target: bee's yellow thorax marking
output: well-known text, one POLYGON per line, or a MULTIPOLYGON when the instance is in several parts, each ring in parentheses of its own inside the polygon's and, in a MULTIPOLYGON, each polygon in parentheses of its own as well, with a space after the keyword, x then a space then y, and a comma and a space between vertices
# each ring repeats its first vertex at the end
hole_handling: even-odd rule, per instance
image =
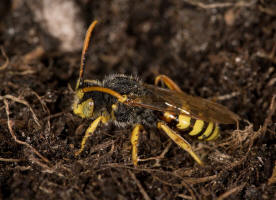
POLYGON ((112 106, 112 110, 115 111, 116 111, 118 107, 117 104, 113 104, 112 106))
POLYGON ((199 139, 203 139, 207 138, 211 133, 212 135, 212 132, 214 124, 213 122, 210 122, 208 125, 207 129, 205 131, 202 135, 197 138, 199 139))
POLYGON ((107 123, 110 119, 110 114, 106 111, 105 111, 101 114, 102 116, 102 123, 107 123))
POLYGON ((114 104, 112 105, 111 118, 115 120, 116 118, 114 113, 117 109, 118 108, 117 104, 114 104))
POLYGON ((191 117, 184 115, 179 115, 179 118, 178 116, 179 123, 176 125, 178 129, 183 130, 183 129, 187 129, 190 125, 191 117))
POLYGON ((204 121, 200 120, 196 120, 196 121, 193 127, 193 130, 189 132, 189 135, 193 136, 196 135, 202 131, 204 125, 204 121))

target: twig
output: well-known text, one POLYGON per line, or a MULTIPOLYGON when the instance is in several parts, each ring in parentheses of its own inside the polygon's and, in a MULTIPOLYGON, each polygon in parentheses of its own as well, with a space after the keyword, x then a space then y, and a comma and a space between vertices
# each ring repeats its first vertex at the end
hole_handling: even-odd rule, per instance
POLYGON ((48 113, 49 116, 50 114, 50 112, 45 102, 46 101, 43 101, 39 95, 34 91, 30 89, 30 91, 29 92, 35 96, 36 96, 36 97, 39 101, 42 107, 43 111, 48 113))
MULTIPOLYGON (((166 180, 161 179, 161 178, 156 175, 151 174, 154 180, 156 180, 164 184, 165 185, 166 185, 176 188, 176 187, 180 188, 183 187, 183 184, 179 183, 171 183, 166 180)), ((188 187, 187 190, 189 190, 188 187)))
POLYGON ((41 126, 35 113, 27 101, 20 99, 17 97, 10 95, 6 95, 4 96, 0 96, 0 100, 2 100, 9 99, 18 103, 19 103, 23 104, 29 108, 33 116, 34 120, 39 127, 41 127, 41 126))
MULTIPOLYGON (((93 153, 98 151, 101 150, 105 149, 113 145, 114 143, 114 141, 112 140, 110 141, 104 142, 95 146, 92 147, 90 151, 90 153, 93 153)), ((112 151, 112 148, 111 149, 112 151)))
MULTIPOLYGON (((32 90, 30 90, 30 93, 37 97, 37 98, 39 101, 41 105, 44 112, 47 112, 48 116, 50 116, 50 111, 46 104, 36 92, 32 90)), ((50 118, 49 118, 47 122, 48 123, 48 127, 49 133, 51 128, 50 118)))
POLYGON ((272 185, 272 184, 276 183, 276 160, 274 163, 274 168, 271 176, 268 180, 268 185, 272 185))
POLYGON ((14 169, 17 170, 24 171, 31 170, 31 166, 23 166, 17 165, 19 166, 15 166, 14 169))
POLYGON ((251 2, 245 1, 240 1, 236 3, 229 2, 219 3, 205 4, 201 2, 199 2, 192 0, 185 0, 183 1, 191 5, 196 6, 203 9, 210 9, 219 8, 236 7, 249 7, 255 4, 256 2, 256 0, 252 0, 251 2))
POLYGON ((1 158, 0 156, 0 161, 7 162, 18 162, 23 161, 21 159, 7 158, 1 158))
POLYGON ((276 95, 273 95, 270 105, 269 110, 268 108, 268 113, 263 125, 263 127, 262 127, 251 137, 249 150, 250 150, 254 143, 254 141, 267 131, 267 127, 272 123, 272 117, 274 114, 276 110, 276 102, 275 104, 276 95))
POLYGON ((63 112, 58 112, 60 113, 56 113, 51 115, 46 116, 43 120, 49 120, 54 118, 59 117, 67 113, 63 112))
POLYGON ((5 63, 1 66, 0 67, 0 71, 1 71, 5 69, 6 69, 9 64, 9 62, 10 62, 8 57, 5 52, 3 46, 1 46, 1 52, 3 56, 4 56, 6 60, 5 63))
POLYGON ((232 92, 232 93, 219 96, 211 98, 211 100, 216 101, 221 101, 228 100, 241 94, 239 93, 241 92, 232 92))
POLYGON ((44 162, 49 163, 50 161, 39 153, 36 149, 29 144, 23 141, 17 139, 17 138, 12 128, 12 127, 14 123, 12 120, 11 121, 9 116, 10 114, 8 102, 4 97, 4 101, 3 99, 5 106, 5 107, 7 118, 7 123, 9 131, 12 137, 15 141, 15 142, 26 146, 32 150, 37 156, 41 158, 44 162))
POLYGON ((45 51, 43 47, 41 46, 39 46, 37 47, 31 51, 29 52, 25 55, 24 54, 23 61, 24 63, 28 63, 32 60, 38 59, 44 55, 45 53, 45 51))
MULTIPOLYGON (((167 171, 157 170, 159 169, 154 169, 131 167, 124 165, 123 165, 116 163, 108 163, 110 164, 103 165, 99 170, 101 171, 107 169, 103 167, 114 168, 121 168, 130 170, 143 171, 144 171, 151 174, 154 178, 156 178, 156 176, 152 175, 153 172, 162 174, 170 176, 177 178, 181 180, 181 185, 183 186, 190 192, 193 199, 197 199, 196 195, 195 194, 191 185, 188 184, 190 184, 189 180, 190 180, 189 178, 185 177, 183 177, 175 173, 167 171), (186 181, 187 179, 188 181, 186 181)), ((166 184, 164 181, 159 181, 161 182, 166 184)), ((162 179, 157 179, 160 180, 162 179)), ((209 179, 212 180, 214 179, 209 179)), ((193 183, 196 184, 198 183, 193 183)), ((175 183, 174 185, 176 186, 175 183)), ((207 179, 206 181, 208 181, 207 179)), ((203 182, 202 180, 201 182, 203 182)), ((170 183, 166 183, 168 184, 170 183)), ((205 183, 205 180, 204 181, 205 183)))
POLYGON ((163 158, 164 159, 165 156, 172 144, 171 140, 169 143, 163 151, 159 156, 151 157, 149 158, 139 159, 139 162, 143 162, 151 160, 155 160, 157 162, 153 165, 156 166, 160 166, 160 162, 163 158))
POLYGON ((32 155, 29 158, 30 161, 36 164, 42 168, 43 169, 42 173, 43 172, 51 174, 56 173, 54 174, 60 176, 58 177, 63 177, 65 176, 61 173, 56 171, 56 167, 50 167, 42 162, 32 155))
POLYGON ((24 70, 26 71, 18 72, 19 71, 15 72, 9 72, 13 75, 17 75, 22 76, 31 75, 36 73, 36 71, 32 70, 24 70))
POLYGON ((132 178, 135 182, 139 189, 145 200, 151 200, 149 196, 148 195, 139 181, 136 177, 134 173, 132 173, 129 169, 128 171, 129 173, 132 178))
POLYGON ((246 184, 247 183, 243 183, 242 185, 235 187, 226 192, 218 197, 217 200, 221 200, 225 199, 231 195, 235 193, 239 192, 243 189, 246 184))
POLYGON ((275 43, 270 53, 264 52, 266 51, 261 51, 257 53, 257 56, 261 58, 269 60, 274 63, 276 63, 276 59, 275 55, 276 49, 276 43, 275 43))
POLYGON ((262 130, 263 133, 266 132, 268 126, 272 121, 272 117, 276 110, 276 104, 275 102, 276 96, 275 94, 272 98, 268 112, 268 115, 264 122, 262 130))
MULTIPOLYGON (((14 120, 14 126, 15 126, 19 128, 23 128, 25 125, 25 121, 21 120, 14 120)), ((0 119, 0 125, 3 125, 7 123, 7 119, 0 119)))
POLYGON ((276 16, 275 7, 271 6, 273 7, 264 7, 260 5, 258 7, 260 11, 268 15, 272 16, 276 16))
POLYGON ((197 178, 190 178, 188 177, 184 179, 186 183, 190 184, 192 185, 206 182, 211 181, 217 179, 218 176, 217 175, 214 175, 205 177, 197 178))
POLYGON ((184 186, 188 191, 191 195, 190 198, 193 199, 197 199, 196 195, 194 191, 194 189, 191 184, 190 186, 188 181, 187 183, 185 180, 182 180, 181 184, 172 184, 168 182, 163 180, 157 176, 153 175, 152 174, 153 178, 166 185, 168 185, 172 187, 183 187, 184 184, 184 186))
POLYGON ((176 196, 179 197, 183 199, 191 200, 194 199, 190 196, 182 194, 180 194, 176 196))

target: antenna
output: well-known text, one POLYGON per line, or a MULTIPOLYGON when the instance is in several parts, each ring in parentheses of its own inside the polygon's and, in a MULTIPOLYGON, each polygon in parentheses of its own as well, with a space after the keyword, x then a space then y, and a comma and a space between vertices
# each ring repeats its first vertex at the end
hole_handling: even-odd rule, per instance
POLYGON ((95 25, 99 22, 96 20, 94 20, 90 25, 86 33, 85 39, 83 45, 82 54, 81 56, 80 71, 79 77, 76 88, 77 90, 80 87, 82 87, 84 80, 84 73, 86 61, 87 50, 88 50, 89 45, 92 33, 95 27, 95 25))

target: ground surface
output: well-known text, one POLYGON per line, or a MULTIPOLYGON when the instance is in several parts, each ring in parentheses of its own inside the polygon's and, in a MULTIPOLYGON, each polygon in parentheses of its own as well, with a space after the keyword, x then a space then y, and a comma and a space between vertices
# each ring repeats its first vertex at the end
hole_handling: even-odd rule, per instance
MULTIPOLYGON (((206 143, 186 138, 206 163, 206 167, 199 167, 188 154, 170 142, 166 136, 156 130, 148 130, 141 138, 139 152, 142 158, 157 158, 139 163, 139 167, 134 168, 131 162, 130 143, 129 139, 131 127, 122 130, 112 125, 100 127, 93 137, 87 142, 85 150, 79 158, 74 158, 74 152, 78 150, 83 133, 91 120, 82 120, 73 114, 71 109, 80 61, 80 48, 72 46, 71 52, 60 49, 62 38, 56 37, 40 23, 50 19, 36 17, 36 8, 26 1, 15 1, 11 4, 1 0, 0 41, 2 51, 0 61, 0 199, 215 199, 275 199, 276 185, 272 175, 276 159, 275 131, 276 127, 275 108, 272 98, 276 93, 276 4, 271 1, 256 0, 218 3, 205 1, 206 5, 193 0, 151 1, 134 1, 130 0, 100 1, 81 0, 73 2, 80 12, 75 18, 85 25, 80 31, 84 38, 84 31, 91 21, 96 18, 101 22, 96 28, 91 49, 88 54, 86 76, 93 79, 103 79, 105 75, 115 73, 135 74, 151 85, 157 74, 165 74, 173 78, 185 92, 206 98, 214 97, 221 103, 239 115, 243 120, 239 131, 235 130, 235 126, 222 127, 222 136, 218 141, 206 143)), ((64 2, 60 0, 56 8, 64 2)))

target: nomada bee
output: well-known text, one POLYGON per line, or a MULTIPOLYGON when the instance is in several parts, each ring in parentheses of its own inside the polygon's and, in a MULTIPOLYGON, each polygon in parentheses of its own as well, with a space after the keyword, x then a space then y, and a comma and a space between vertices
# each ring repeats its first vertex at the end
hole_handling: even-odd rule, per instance
POLYGON ((101 123, 105 124, 112 120, 118 127, 134 126, 131 134, 132 154, 132 161, 135 167, 139 162, 138 151, 138 144, 139 134, 144 127, 151 128, 156 127, 164 132, 178 145, 184 150, 188 152, 199 165, 203 165, 203 162, 193 150, 191 146, 181 135, 185 133, 200 140, 204 140, 208 141, 217 139, 220 136, 218 124, 231 124, 238 123, 239 117, 225 107, 217 103, 202 98, 189 95, 183 92, 178 85, 165 75, 160 75, 155 78, 155 85, 147 85, 137 78, 131 76, 116 74, 108 76, 102 81, 94 80, 84 80, 84 76, 85 60, 92 32, 98 21, 94 21, 90 26, 87 31, 82 51, 79 77, 76 88, 73 106, 73 112, 82 118, 86 118, 94 120, 87 129, 81 143, 81 148, 74 154, 77 156, 83 151, 87 140, 101 123), (167 86, 167 88, 156 87, 160 82, 167 86))

